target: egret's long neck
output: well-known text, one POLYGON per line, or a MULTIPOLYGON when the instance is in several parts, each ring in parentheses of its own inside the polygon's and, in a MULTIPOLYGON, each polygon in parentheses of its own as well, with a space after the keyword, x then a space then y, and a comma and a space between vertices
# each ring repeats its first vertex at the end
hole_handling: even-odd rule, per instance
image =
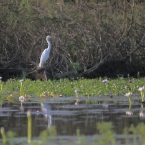
POLYGON ((51 42, 49 41, 47 41, 48 45, 48 49, 51 49, 51 42))

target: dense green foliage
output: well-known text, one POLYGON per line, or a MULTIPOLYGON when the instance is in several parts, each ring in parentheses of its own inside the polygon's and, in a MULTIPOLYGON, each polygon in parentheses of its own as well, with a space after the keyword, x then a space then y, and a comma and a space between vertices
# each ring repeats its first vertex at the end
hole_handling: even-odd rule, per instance
MULTIPOLYGON (((88 74, 96 70, 102 63, 110 61, 122 60, 126 63, 133 63, 132 69, 136 69, 141 70, 144 66, 144 48, 145 44, 144 40, 145 20, 145 2, 137 0, 120 0, 116 1, 112 0, 77 0, 75 1, 63 0, 1 0, 0 5, 0 22, 1 20, 0 28, 0 42, 1 46, 0 51, 0 68, 17 68, 25 71, 29 71, 39 63, 39 58, 43 50, 47 45, 45 39, 46 35, 52 35, 52 47, 51 56, 47 65, 47 67, 52 74, 59 76, 58 73, 71 72, 66 75, 79 73, 84 74, 88 74)), ((127 73, 130 73, 129 69, 127 73)))
MULTIPOLYGON (((92 97, 103 96, 103 97, 108 96, 106 97, 113 96, 125 96, 126 93, 131 92, 131 95, 130 95, 126 95, 126 99, 128 102, 127 97, 131 96, 131 100, 132 100, 132 96, 137 95, 141 95, 141 96, 140 100, 144 101, 144 84, 145 78, 137 79, 130 78, 124 79, 126 78, 110 79, 105 79, 103 80, 102 78, 96 79, 87 79, 81 78, 83 79, 75 80, 71 81, 67 79, 53 80, 43 81, 32 81, 28 79, 24 80, 15 80, 11 79, 6 82, 7 83, 1 82, 0 81, 1 88, 0 93, 1 103, 3 100, 7 100, 14 103, 16 102, 19 103, 19 96, 23 96, 27 99, 34 101, 33 98, 36 101, 40 99, 52 97, 54 98, 62 96, 65 97, 76 96, 77 100, 78 99, 83 96, 85 96, 88 98, 92 96, 92 97)), ((120 98, 122 97, 118 97, 118 99, 120 98)))

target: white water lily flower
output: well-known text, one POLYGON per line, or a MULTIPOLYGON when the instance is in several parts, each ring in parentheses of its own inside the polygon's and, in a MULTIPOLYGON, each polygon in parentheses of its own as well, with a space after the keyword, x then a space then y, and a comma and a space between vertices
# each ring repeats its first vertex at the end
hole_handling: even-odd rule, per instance
POLYGON ((126 97, 130 97, 132 94, 133 93, 129 92, 125 94, 126 97))
POLYGON ((19 100, 21 103, 25 101, 25 97, 24 96, 20 96, 19 99, 19 100))
POLYGON ((130 115, 129 116, 133 115, 133 112, 129 111, 126 111, 126 115, 130 115))
POLYGON ((23 82, 25 80, 21 79, 20 82, 23 82))
POLYGON ((104 83, 107 83, 108 81, 109 80, 105 79, 101 81, 104 83))
POLYGON ((141 93, 144 89, 144 85, 143 87, 139 87, 138 89, 141 93))

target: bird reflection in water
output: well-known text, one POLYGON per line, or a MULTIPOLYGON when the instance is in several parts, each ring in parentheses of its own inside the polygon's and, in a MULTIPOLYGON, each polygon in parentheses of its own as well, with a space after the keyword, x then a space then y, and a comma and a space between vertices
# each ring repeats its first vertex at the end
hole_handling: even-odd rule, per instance
POLYGON ((44 114, 45 117, 48 122, 48 127, 51 127, 52 125, 52 118, 50 105, 47 103, 41 103, 41 109, 44 114))

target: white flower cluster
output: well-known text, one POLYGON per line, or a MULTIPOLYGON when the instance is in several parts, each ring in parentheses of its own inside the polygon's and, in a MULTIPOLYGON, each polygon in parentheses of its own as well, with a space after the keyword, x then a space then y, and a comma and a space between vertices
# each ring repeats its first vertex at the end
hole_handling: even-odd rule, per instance
POLYGON ((132 94, 133 93, 129 92, 125 94, 126 97, 130 97, 132 94))

